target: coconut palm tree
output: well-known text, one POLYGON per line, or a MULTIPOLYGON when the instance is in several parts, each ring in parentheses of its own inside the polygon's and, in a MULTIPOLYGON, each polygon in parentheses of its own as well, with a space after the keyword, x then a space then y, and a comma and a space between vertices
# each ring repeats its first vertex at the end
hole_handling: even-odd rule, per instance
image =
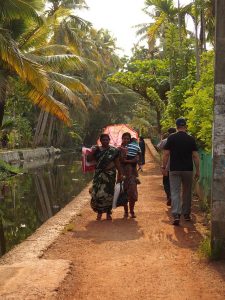
POLYGON ((21 51, 16 40, 21 33, 23 31, 30 25, 36 24, 39 27, 42 21, 38 14, 33 7, 38 8, 43 7, 43 0, 32 0, 28 1, 14 0, 7 1, 1 0, 0 3, 0 64, 1 68, 0 75, 1 80, 0 89, 0 125, 2 124, 8 85, 8 78, 15 74, 20 77, 29 88, 28 96, 34 104, 38 105, 47 111, 55 115, 60 119, 68 124, 70 123, 68 110, 66 106, 55 99, 52 95, 52 90, 51 81, 47 71, 42 65, 21 51))
MULTIPOLYGON (((110 101, 114 99, 113 95, 117 90, 109 85, 105 80, 108 72, 116 68, 119 62, 117 57, 114 54, 115 46, 115 42, 107 32, 95 30, 90 23, 78 17, 75 10, 71 10, 71 5, 68 6, 68 2, 84 3, 84 1, 54 1, 49 1, 50 5, 46 13, 42 24, 38 27, 31 28, 29 32, 24 35, 20 38, 20 45, 27 57, 31 58, 40 64, 44 64, 47 69, 54 91, 54 97, 60 96, 60 100, 64 102, 69 98, 72 105, 71 112, 74 108, 84 107, 93 107, 99 102, 102 95, 110 101), (72 94, 68 89, 72 90, 72 94)), ((48 115, 42 111, 40 115, 35 139, 37 144, 42 139, 48 120, 48 115)), ((49 130, 52 131, 54 126, 61 127, 61 125, 56 125, 51 116, 50 121, 49 130)), ((50 132, 47 136, 51 136, 50 132)))
POLYGON ((177 18, 178 11, 176 7, 174 5, 173 0, 145 0, 145 4, 146 6, 144 10, 144 11, 148 13, 148 15, 154 19, 154 22, 150 24, 147 31, 149 48, 152 50, 154 46, 156 38, 164 37, 165 28, 167 27, 167 24, 177 22, 178 20, 178 16, 177 18), (149 13, 148 10, 150 8, 154 8, 154 13, 149 13))
POLYGON ((215 5, 215 1, 213 0, 194 0, 194 1, 190 3, 187 7, 186 13, 190 15, 192 18, 194 23, 195 31, 195 45, 196 67, 196 80, 199 81, 200 75, 200 54, 205 51, 206 51, 206 44, 207 40, 213 43, 214 38, 214 23, 215 5))

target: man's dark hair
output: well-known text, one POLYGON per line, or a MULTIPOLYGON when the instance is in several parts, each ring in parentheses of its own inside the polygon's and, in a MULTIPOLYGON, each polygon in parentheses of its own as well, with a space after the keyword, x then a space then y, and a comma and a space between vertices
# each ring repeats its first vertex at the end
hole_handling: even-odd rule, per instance
POLYGON ((178 118, 176 121, 176 124, 177 128, 181 127, 185 127, 186 125, 186 120, 185 119, 181 117, 182 118, 178 118))

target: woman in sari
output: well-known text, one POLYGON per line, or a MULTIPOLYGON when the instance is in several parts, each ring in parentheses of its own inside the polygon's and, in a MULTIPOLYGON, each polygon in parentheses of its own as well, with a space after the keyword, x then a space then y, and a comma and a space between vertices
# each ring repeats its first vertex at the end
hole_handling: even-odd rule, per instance
POLYGON ((121 180, 121 172, 119 160, 119 150, 108 145, 110 140, 109 135, 103 133, 100 137, 100 141, 102 145, 101 147, 96 146, 92 147, 93 153, 89 158, 89 160, 96 159, 96 167, 94 176, 93 181, 93 185, 91 195, 91 206, 94 211, 97 212, 97 220, 101 220, 102 214, 106 213, 106 220, 112 220, 111 214, 113 198, 116 178, 116 169, 118 170, 118 174, 117 181, 121 180))
MULTIPOLYGON (((136 218, 135 212, 134 211, 135 203, 138 199, 137 182, 136 171, 134 167, 133 168, 133 164, 135 164, 139 161, 139 157, 138 156, 131 160, 127 160, 127 145, 130 143, 131 139, 131 135, 128 131, 122 135, 122 143, 120 149, 120 162, 121 166, 122 174, 125 177, 124 182, 124 188, 127 194, 131 218, 136 218)), ((128 218, 128 206, 127 203, 124 207, 124 218, 128 218)))

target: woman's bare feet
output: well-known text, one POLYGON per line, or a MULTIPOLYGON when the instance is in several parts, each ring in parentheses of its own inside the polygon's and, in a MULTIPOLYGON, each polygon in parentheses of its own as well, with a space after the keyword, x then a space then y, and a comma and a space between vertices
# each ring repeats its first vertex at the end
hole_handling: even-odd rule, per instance
POLYGON ((128 216, 128 212, 124 212, 124 219, 127 219, 129 215, 128 216))
POLYGON ((132 218, 136 218, 136 216, 134 212, 132 212, 130 213, 131 217, 132 218))
POLYGON ((102 213, 98 213, 97 216, 96 220, 100 221, 102 217, 102 213))
POLYGON ((106 220, 112 220, 111 214, 108 214, 107 212, 106 220))

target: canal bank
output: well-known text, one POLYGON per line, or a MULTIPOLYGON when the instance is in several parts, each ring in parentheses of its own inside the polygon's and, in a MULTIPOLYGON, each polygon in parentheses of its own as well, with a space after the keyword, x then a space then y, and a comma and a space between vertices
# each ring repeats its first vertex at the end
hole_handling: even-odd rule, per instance
POLYGON ((70 260, 46 260, 42 258, 47 249, 63 234, 71 229, 66 227, 73 219, 81 217, 83 208, 90 200, 89 190, 90 183, 86 188, 59 212, 48 220, 30 236, 24 241, 0 258, 0 299, 15 299, 20 300, 29 299, 55 299, 58 289, 63 283, 66 277, 71 273, 72 263, 70 260))
POLYGON ((87 203, 90 199, 89 189, 90 187, 90 183, 86 188, 59 212, 48 220, 42 225, 30 236, 24 241, 15 247, 10 251, 0 258, 0 265, 19 263, 30 260, 35 260, 41 258, 43 254, 54 241, 66 230, 66 226, 76 217, 80 216, 82 209, 87 203))
POLYGON ((39 147, 41 148, 25 149, 18 149, 3 151, 0 152, 0 160, 1 160, 7 163, 19 165, 23 165, 23 162, 27 162, 36 160, 38 159, 51 157, 57 154, 61 154, 61 150, 57 148, 51 147, 39 147))
POLYGON ((70 152, 60 155, 56 155, 44 158, 44 157, 30 161, 24 162, 23 169, 21 169, 21 173, 15 176, 9 177, 0 182, 0 256, 24 240, 33 233, 38 228, 50 218, 55 215, 81 192, 91 179, 92 174, 83 174, 81 166, 80 153, 74 152, 70 152))

